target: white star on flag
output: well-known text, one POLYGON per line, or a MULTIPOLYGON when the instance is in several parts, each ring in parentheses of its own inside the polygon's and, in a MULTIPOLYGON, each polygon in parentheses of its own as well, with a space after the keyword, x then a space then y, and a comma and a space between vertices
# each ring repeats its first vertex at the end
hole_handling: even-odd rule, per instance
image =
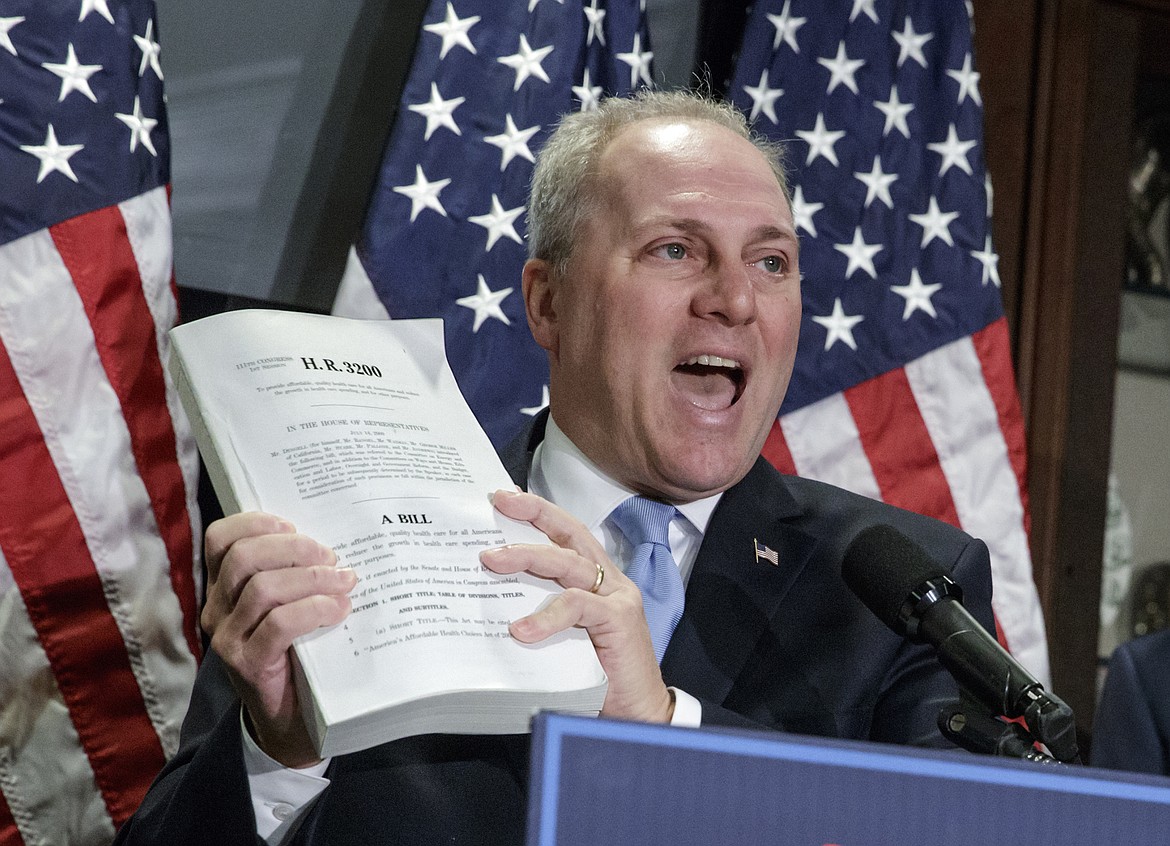
POLYGON ((451 182, 450 178, 429 182, 424 174, 421 166, 416 165, 416 181, 411 185, 393 187, 394 191, 410 198, 412 205, 410 219, 413 223, 424 208, 429 208, 436 211, 445 217, 448 215, 438 198, 439 193, 451 182))
POLYGON ((510 210, 505 210, 502 206, 497 195, 493 193, 491 199, 492 210, 487 214, 467 217, 469 221, 485 228, 488 233, 486 251, 490 251, 499 238, 506 236, 520 245, 524 242, 514 228, 514 221, 525 211, 524 207, 520 206, 510 210))
POLYGON ((80 14, 78 20, 84 21, 91 12, 96 11, 111 24, 115 23, 114 19, 108 7, 107 0, 82 0, 80 14))
POLYGON ((151 68, 159 80, 164 79, 160 63, 160 57, 161 45, 153 38, 153 20, 148 20, 144 36, 133 35, 134 40, 143 53, 139 69, 139 77, 145 74, 147 67, 151 68))
POLYGON ((953 123, 949 126, 947 138, 944 142, 929 143, 926 145, 928 149, 939 154, 942 158, 939 175, 944 175, 951 166, 957 166, 969 175, 973 175, 973 171, 967 156, 968 151, 978 143, 974 140, 960 142, 955 125, 953 123))
POLYGON ((790 13, 791 0, 786 0, 779 15, 767 14, 768 21, 775 27, 776 31, 772 49, 777 50, 781 43, 786 43, 796 53, 800 53, 796 37, 796 34, 800 27, 806 23, 808 19, 801 17, 792 17, 790 13))
POLYGON ((498 62, 512 68, 516 75, 513 91, 518 91, 522 84, 530 77, 534 77, 548 84, 550 80, 541 63, 555 49, 551 45, 534 50, 529 44, 525 35, 522 32, 519 36, 519 46, 516 53, 498 58, 498 62))
POLYGON ((499 320, 508 326, 511 322, 501 308, 500 303, 513 291, 511 287, 493 292, 488 286, 482 274, 478 274, 478 285, 476 294, 457 299, 455 303, 474 311, 473 333, 477 333, 482 324, 490 317, 499 320))
POLYGON ((134 152, 140 142, 153 156, 157 156, 157 152, 150 137, 150 133, 159 122, 155 119, 144 117, 141 109, 140 98, 136 95, 132 114, 115 113, 116 117, 131 129, 130 146, 130 151, 134 152))
POLYGON ((521 408, 520 410, 525 416, 533 417, 549 405, 550 398, 549 395, 549 388, 546 383, 542 388, 542 396, 539 404, 535 406, 521 408))
POLYGON ((585 15, 588 20, 588 28, 586 40, 586 46, 591 45, 595 36, 601 46, 605 46, 605 41, 603 23, 606 14, 606 10, 597 8, 598 0, 591 0, 591 4, 583 9, 585 15))
POLYGON ((55 133, 54 125, 49 123, 45 143, 41 145, 21 145, 21 149, 37 157, 42 163, 36 180, 39 185, 49 174, 55 171, 62 173, 74 182, 78 182, 78 178, 69 163, 69 159, 85 147, 81 144, 63 145, 59 143, 55 133))
POLYGON ((749 120, 754 121, 762 110, 772 123, 776 123, 775 101, 783 94, 783 90, 779 88, 770 88, 768 84, 768 69, 763 69, 758 86, 745 86, 744 90, 753 99, 753 105, 749 120))
POLYGON ((857 18, 860 13, 864 12, 869 19, 874 23, 879 23, 878 16, 874 6, 875 0, 854 0, 849 20, 851 23, 857 18))
POLYGON ((852 333, 852 328, 865 319, 863 315, 845 315, 840 298, 835 298, 832 314, 827 317, 813 315, 812 320, 827 329, 827 333, 824 350, 828 351, 837 341, 842 341, 855 351, 857 350, 857 345, 852 333))
POLYGON ((847 57, 844 41, 838 43, 837 55, 832 59, 818 58, 817 62, 829 70, 831 75, 827 91, 831 94, 839 84, 844 84, 855 94, 859 93, 855 75, 858 70, 865 65, 865 60, 852 60, 847 57))
POLYGON ((476 55, 476 50, 469 37, 470 28, 481 20, 480 16, 471 16, 461 19, 457 16, 452 3, 448 2, 446 8, 446 16, 443 22, 425 25, 423 29, 428 32, 438 35, 442 40, 439 56, 440 60, 444 58, 451 49, 457 46, 462 47, 471 53, 476 55))
POLYGON ((89 84, 89 77, 103 69, 101 65, 82 65, 77 58, 73 44, 69 43, 67 50, 67 56, 64 63, 42 63, 43 67, 62 79, 58 102, 64 101, 67 95, 73 91, 77 91, 85 96, 92 102, 97 103, 97 98, 89 84))
POLYGON ((985 238, 985 245, 983 250, 974 250, 969 253, 982 264, 982 285, 986 286, 990 279, 998 289, 1002 284, 998 273, 998 256, 992 248, 992 242, 990 233, 986 233, 985 238))
POLYGON ((637 87, 640 79, 647 86, 652 86, 652 79, 650 73, 650 66, 653 56, 653 51, 642 51, 639 33, 634 33, 632 51, 625 53, 617 53, 615 57, 630 66, 630 87, 637 87))
POLYGON ((792 209, 795 227, 803 230, 813 237, 817 237, 817 233, 812 216, 825 207, 823 203, 809 202, 804 199, 803 192, 803 186, 797 185, 793 193, 792 202, 792 209))
POLYGON ((909 214, 908 218, 924 228, 923 235, 920 247, 924 248, 936 237, 951 246, 955 246, 949 230, 949 224, 959 217, 959 212, 942 212, 938 205, 936 197, 931 195, 927 212, 920 214, 909 214))
POLYGON ((808 144, 809 150, 805 165, 810 165, 819 156, 823 156, 835 166, 839 164, 834 148, 835 143, 845 136, 845 131, 828 131, 825 125, 823 113, 818 113, 815 124, 814 129, 810 131, 797 130, 795 134, 808 144))
POLYGON ((897 67, 901 68, 907 58, 911 58, 925 69, 928 65, 922 47, 933 38, 933 33, 915 33, 911 19, 907 15, 902 33, 894 32, 893 36, 900 46, 900 50, 897 62, 897 67))
POLYGON ((424 140, 429 140, 434 131, 441 126, 448 128, 459 136, 461 132, 453 117, 454 110, 464 103, 466 98, 460 97, 444 100, 440 94, 437 85, 431 82, 431 96, 429 102, 407 106, 409 110, 425 117, 426 121, 424 140))
POLYGON ((26 19, 22 16, 16 17, 0 17, 0 45, 14 56, 17 56, 17 51, 9 33, 16 26, 26 19))
POLYGON ((900 101, 896 85, 891 87, 890 98, 886 101, 874 101, 874 106, 884 114, 886 119, 883 130, 883 137, 888 136, 891 130, 896 128, 906 139, 910 139, 910 131, 907 120, 907 115, 914 109, 914 105, 909 103, 904 104, 900 101))
POLYGON ((587 66, 584 70, 582 83, 578 86, 572 86, 571 91, 581 103, 581 107, 580 111, 589 111, 598 107, 603 90, 601 86, 590 85, 590 73, 587 66))
POLYGON ((891 290, 905 298, 905 305, 902 318, 905 322, 917 310, 922 310, 934 318, 938 317, 930 297, 943 287, 940 283, 926 285, 922 282, 918 269, 914 268, 911 272, 911 279, 909 284, 904 286, 891 286, 891 290))
POLYGON ((501 149, 501 172, 515 157, 520 156, 530 162, 534 162, 534 157, 528 145, 533 136, 540 130, 540 126, 534 126, 520 131, 515 124, 512 116, 509 112, 505 117, 505 131, 497 135, 485 136, 484 141, 501 149))
POLYGON ((858 269, 863 270, 872 278, 877 279, 877 273, 873 261, 873 257, 884 248, 881 244, 865 244, 860 225, 855 229, 852 242, 848 244, 834 244, 835 249, 848 257, 848 266, 844 276, 849 279, 858 269))
POLYGON ((958 101, 960 105, 968 96, 978 105, 982 105, 978 85, 981 75, 972 69, 972 57, 969 52, 965 57, 963 67, 957 70, 950 69, 946 71, 947 75, 959 83, 958 101))
POLYGON ((880 200, 889 208, 893 209, 893 203, 890 193, 890 186, 898 179, 898 175, 884 173, 881 166, 880 156, 875 156, 873 164, 870 172, 855 172, 854 176, 860 181, 867 186, 867 194, 863 207, 868 208, 875 198, 880 200))

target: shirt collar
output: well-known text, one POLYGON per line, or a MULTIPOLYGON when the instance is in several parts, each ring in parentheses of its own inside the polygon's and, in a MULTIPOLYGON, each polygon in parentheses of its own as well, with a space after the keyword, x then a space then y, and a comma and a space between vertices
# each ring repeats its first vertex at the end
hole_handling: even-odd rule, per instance
MULTIPOLYGON (((566 436, 550 414, 548 419, 545 437, 535 452, 530 477, 530 485, 534 492, 545 497, 573 515, 595 534, 615 507, 635 493, 607 476, 566 436)), ((677 506, 678 510, 701 534, 705 533, 713 512, 721 497, 722 493, 677 506)))

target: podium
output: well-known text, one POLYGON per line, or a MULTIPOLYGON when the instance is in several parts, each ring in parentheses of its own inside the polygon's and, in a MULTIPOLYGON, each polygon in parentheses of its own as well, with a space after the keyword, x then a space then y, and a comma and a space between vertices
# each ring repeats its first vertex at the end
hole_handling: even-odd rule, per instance
POLYGON ((923 750, 879 744, 719 729, 690 729, 542 713, 534 723, 527 845, 532 846, 594 846, 605 843, 682 846, 720 844, 798 844, 802 846, 1002 846, 1024 842, 1032 846, 1098 846, 1109 843, 1161 843, 1170 838, 1170 779, 1071 766, 1041 764, 948 751, 923 750))

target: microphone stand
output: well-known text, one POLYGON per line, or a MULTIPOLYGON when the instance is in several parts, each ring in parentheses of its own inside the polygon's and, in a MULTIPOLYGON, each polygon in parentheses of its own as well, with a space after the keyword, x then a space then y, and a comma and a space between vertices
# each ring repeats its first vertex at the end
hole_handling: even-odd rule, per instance
MULTIPOLYGON (((1035 721, 1040 728, 1035 737, 1025 725, 1000 719, 980 707, 966 691, 962 691, 961 700, 943 707, 939 712, 938 725, 943 735, 960 747, 972 752, 1027 760, 1042 764, 1080 763, 1074 734, 1070 742, 1063 715, 1035 721), (1057 758, 1036 748, 1039 742, 1053 750, 1048 739, 1055 739, 1060 753, 1057 758), (1043 735, 1046 730, 1053 737, 1047 738, 1043 735)), ((1071 711, 1064 705, 1070 726, 1072 717, 1071 711)))

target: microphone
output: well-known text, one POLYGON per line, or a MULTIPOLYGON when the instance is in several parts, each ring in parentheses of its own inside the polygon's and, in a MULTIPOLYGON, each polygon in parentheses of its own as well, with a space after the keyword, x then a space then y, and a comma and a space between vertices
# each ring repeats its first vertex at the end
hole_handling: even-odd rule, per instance
POLYGON ((881 621, 899 635, 917 643, 928 643, 936 649, 939 660, 963 689, 994 714, 1010 718, 1023 718, 1033 736, 1045 744, 1059 761, 1072 761, 1078 756, 1072 711, 1063 701, 1051 694, 977 622, 961 604, 962 589, 919 545, 889 525, 876 525, 860 531, 844 553, 842 572, 845 583, 881 621))

